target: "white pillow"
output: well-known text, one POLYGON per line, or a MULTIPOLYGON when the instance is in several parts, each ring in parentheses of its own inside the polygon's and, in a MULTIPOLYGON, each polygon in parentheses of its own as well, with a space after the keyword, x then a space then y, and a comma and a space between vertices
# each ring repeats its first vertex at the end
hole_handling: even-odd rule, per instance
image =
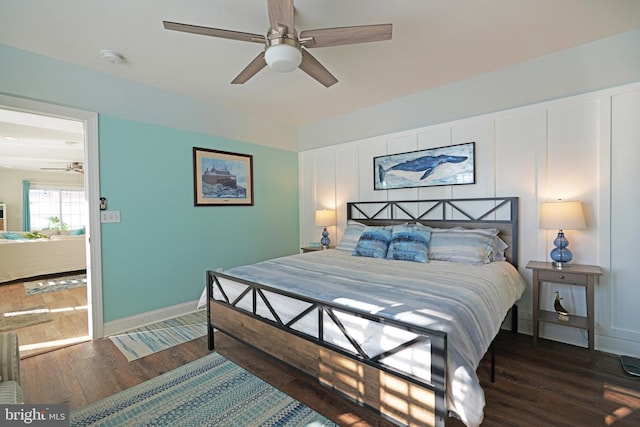
POLYGON ((351 252, 355 249, 362 233, 366 227, 365 225, 353 220, 349 220, 344 234, 340 241, 336 247, 336 249, 351 252))
POLYGON ((498 261, 506 261, 505 253, 504 255, 505 250, 509 248, 509 245, 505 242, 499 237, 495 236, 492 241, 492 252, 489 257, 491 262, 498 261))
POLYGON ((478 265, 491 262, 490 256, 493 250, 493 239, 499 230, 451 228, 453 229, 432 229, 428 255, 429 259, 436 260, 478 265))

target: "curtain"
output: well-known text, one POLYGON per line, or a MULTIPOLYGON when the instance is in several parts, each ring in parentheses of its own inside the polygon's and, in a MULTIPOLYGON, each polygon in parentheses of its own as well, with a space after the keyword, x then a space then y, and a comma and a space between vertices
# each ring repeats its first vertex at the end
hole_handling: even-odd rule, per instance
POLYGON ((30 186, 30 182, 27 180, 23 180, 23 188, 22 213, 23 231, 31 231, 30 220, 30 202, 29 198, 30 186))

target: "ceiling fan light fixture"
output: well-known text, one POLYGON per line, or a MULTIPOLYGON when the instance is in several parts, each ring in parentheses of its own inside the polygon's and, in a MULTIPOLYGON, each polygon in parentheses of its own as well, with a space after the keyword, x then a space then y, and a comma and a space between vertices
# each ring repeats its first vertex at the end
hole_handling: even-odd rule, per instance
POLYGON ((273 44, 266 49, 264 57, 267 64, 270 68, 278 72, 285 73, 290 72, 298 68, 302 60, 302 55, 299 48, 285 42, 286 43, 273 44))

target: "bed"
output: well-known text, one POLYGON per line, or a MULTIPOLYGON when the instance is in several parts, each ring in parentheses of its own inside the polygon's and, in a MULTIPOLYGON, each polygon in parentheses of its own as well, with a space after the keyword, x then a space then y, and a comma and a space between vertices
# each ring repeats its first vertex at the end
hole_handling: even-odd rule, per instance
POLYGON ((289 256, 231 269, 224 272, 207 271, 207 307, 209 323, 209 348, 214 349, 214 329, 257 348, 316 378, 323 384, 348 398, 367 406, 400 425, 444 426, 448 416, 455 416, 469 426, 478 426, 483 418, 484 395, 475 371, 480 360, 490 347, 508 312, 523 293, 525 284, 517 269, 518 229, 516 197, 460 199, 381 202, 353 202, 347 204, 347 229, 336 249, 289 256), (428 259, 423 260, 424 250, 406 259, 406 234, 428 236, 428 259), (385 257, 372 256, 367 250, 380 244, 378 234, 388 235, 391 229, 385 257), (402 256, 387 260, 392 247, 402 256))
MULTIPOLYGON (((86 235, 55 235, 48 239, 37 239, 33 240, 17 238, 16 239, 0 238, 0 283, 46 275, 82 270, 86 270, 86 235)), ((9 234, 18 234, 18 232, 9 234)))

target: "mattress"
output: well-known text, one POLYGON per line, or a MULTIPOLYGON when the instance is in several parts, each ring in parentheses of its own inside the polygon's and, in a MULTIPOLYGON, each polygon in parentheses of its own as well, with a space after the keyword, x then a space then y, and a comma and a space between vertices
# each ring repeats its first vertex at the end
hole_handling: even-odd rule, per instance
MULTIPOLYGON (((299 295, 328 302, 416 326, 447 333, 448 346, 447 409, 469 426, 479 426, 483 419, 484 395, 476 373, 477 366, 499 330, 507 312, 524 292, 525 282, 515 268, 507 262, 494 262, 483 265, 471 265, 438 261, 421 263, 351 256, 350 251, 326 250, 279 258, 226 270, 225 274, 265 285, 299 295)), ((379 327, 366 331, 367 320, 345 316, 342 320, 348 328, 359 331, 360 340, 368 351, 384 350, 386 346, 393 346, 400 337, 396 329, 379 327)), ((412 352, 409 360, 406 354, 401 355, 396 362, 403 369, 428 381, 428 366, 429 342, 421 349, 412 352)), ((297 325, 310 335, 317 334, 318 323, 311 321, 297 325)), ((339 334, 332 335, 329 329, 329 339, 340 345, 344 345, 339 334)), ((286 306, 292 304, 291 299, 283 297, 279 304, 286 306)), ((291 305, 292 316, 300 309, 291 305)), ((266 310, 262 315, 269 316, 266 310)))

